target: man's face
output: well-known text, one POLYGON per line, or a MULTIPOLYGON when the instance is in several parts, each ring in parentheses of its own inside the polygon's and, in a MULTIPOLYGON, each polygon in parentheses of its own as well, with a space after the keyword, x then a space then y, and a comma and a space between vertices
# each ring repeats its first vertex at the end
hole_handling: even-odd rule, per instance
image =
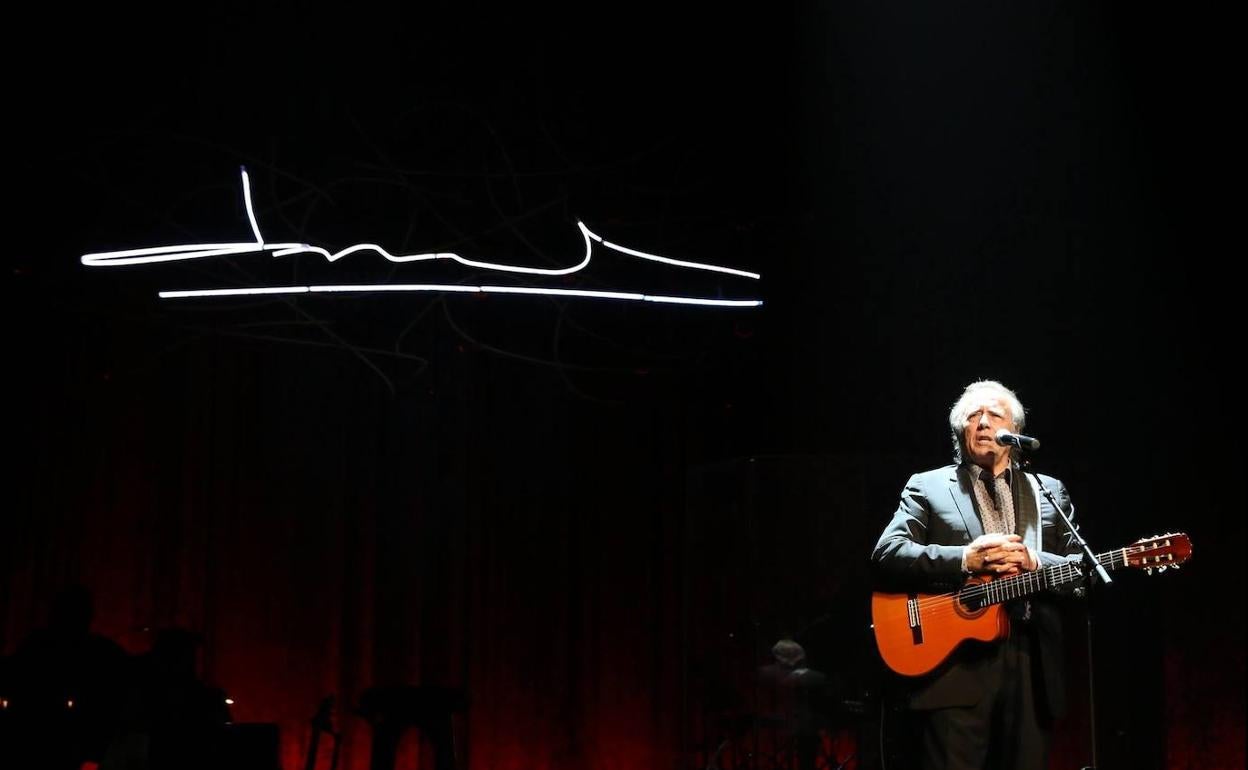
POLYGON ((973 402, 964 426, 964 444, 970 460, 977 465, 997 471, 1002 470, 1007 461, 1009 447, 1000 445, 994 439, 999 430, 1013 431, 1014 423, 1010 410, 1005 401, 989 393, 985 393, 973 402))

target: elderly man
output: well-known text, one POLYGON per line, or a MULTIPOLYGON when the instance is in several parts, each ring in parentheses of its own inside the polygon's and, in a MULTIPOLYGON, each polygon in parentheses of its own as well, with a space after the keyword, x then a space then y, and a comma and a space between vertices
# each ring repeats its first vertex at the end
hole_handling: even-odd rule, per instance
MULTIPOLYGON (((899 590, 929 592, 954 589, 972 575, 1006 576, 1077 558, 1077 547, 1049 502, 1039 492, 1035 475, 1022 473, 1010 448, 997 442, 998 431, 1021 432, 1026 412, 1013 392, 996 381, 979 381, 968 386, 948 414, 957 464, 913 475, 903 490, 899 506, 880 538, 872 556, 880 581, 899 590)), ((994 643, 966 642, 933 674, 915 681, 908 705, 920 715, 922 766, 927 769, 1046 768, 1052 721, 1065 708, 1060 621, 1056 608, 1042 596, 1010 605, 1011 632, 1008 639, 994 643)), ((1052 491, 1065 512, 1071 513, 1067 491, 1060 481, 1040 475, 1039 482, 1052 491)))

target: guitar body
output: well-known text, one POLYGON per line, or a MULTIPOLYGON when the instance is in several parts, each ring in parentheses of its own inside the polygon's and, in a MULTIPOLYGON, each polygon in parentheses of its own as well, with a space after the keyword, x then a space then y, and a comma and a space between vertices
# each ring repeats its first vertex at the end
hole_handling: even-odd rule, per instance
MULTIPOLYGON (((978 608, 966 607, 959 599, 960 593, 939 595, 912 593, 892 593, 874 592, 872 598, 873 627, 878 649, 886 665, 895 672, 908 676, 918 676, 929 673, 943 663, 962 642, 971 639, 989 642, 1005 638, 1010 630, 1008 618, 1001 605, 996 604, 978 608)), ((983 582, 979 579, 968 586, 983 582)))

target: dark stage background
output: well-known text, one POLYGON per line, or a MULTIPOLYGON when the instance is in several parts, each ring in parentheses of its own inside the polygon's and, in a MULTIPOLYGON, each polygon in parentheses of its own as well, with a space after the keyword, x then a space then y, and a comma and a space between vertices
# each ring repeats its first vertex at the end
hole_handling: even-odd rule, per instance
MULTIPOLYGON (((1092 544, 1102 551, 1163 530, 1190 532, 1197 549, 1189 569, 1150 578, 1129 573, 1093 601, 1100 763, 1103 768, 1223 768, 1244 766, 1241 471, 1233 460, 1240 389, 1227 384, 1239 341, 1231 285, 1242 166, 1227 24, 1196 12, 1082 3, 1010 5, 846 2, 698 12, 631 3, 568 9, 350 8, 17 11, 8 48, 8 463, 0 569, 0 647, 11 654, 63 585, 80 581, 95 594, 96 630, 141 653, 155 629, 176 626, 202 632, 201 674, 233 697, 236 721, 281 723, 283 767, 302 767, 310 714, 326 692, 350 704, 373 683, 464 687, 471 705, 456 727, 465 768, 694 768, 745 760, 755 735, 731 731, 752 708, 747 678, 783 634, 806 641, 813 666, 844 677, 853 696, 879 693, 866 623, 866 558, 909 473, 949 461, 944 415, 964 384, 988 376, 1017 389, 1045 446, 1036 466, 1067 481, 1092 544), (646 251, 762 272, 760 283, 602 257, 571 287, 765 298, 761 310, 632 305, 530 297, 360 296, 159 301, 157 289, 319 281, 497 281, 466 269, 395 267, 368 253, 337 264, 256 255, 201 265, 84 269, 84 252, 249 237, 236 170, 248 166, 265 235, 338 249, 357 242, 543 266, 572 264, 582 254, 576 218, 609 240, 646 251)), ((1090 764, 1081 627, 1070 630, 1076 705, 1059 733, 1053 768, 1090 764)), ((872 714, 848 716, 833 751, 863 767, 877 765, 872 714)), ((344 768, 366 767, 369 728, 343 708, 344 768)), ((407 744, 407 758, 431 768, 431 755, 407 744)))

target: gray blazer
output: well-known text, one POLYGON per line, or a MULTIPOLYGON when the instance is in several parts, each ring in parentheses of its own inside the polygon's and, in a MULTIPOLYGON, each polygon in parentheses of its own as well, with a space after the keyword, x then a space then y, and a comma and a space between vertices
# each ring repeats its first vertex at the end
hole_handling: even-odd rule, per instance
MULTIPOLYGON (((880 589, 937 593, 957 589, 964 581, 961 566, 963 547, 985 532, 975 506, 968 469, 952 465, 913 475, 904 488, 897 511, 881 535, 872 556, 880 589)), ((980 642, 965 642, 933 673, 915 681, 910 706, 919 709, 974 705, 997 684, 990 675, 991 651, 980 642)), ((1051 716, 1061 715, 1066 705, 1060 617, 1056 607, 1042 596, 1030 597, 1030 619, 1025 623, 1012 622, 1011 633, 1034 633, 1040 658, 1042 701, 1051 716)), ((1040 542, 1039 557, 1043 567, 1080 558, 1076 543, 1048 501, 1039 496, 1040 542)), ((1068 491, 1059 480, 1041 474, 1040 481, 1053 493, 1064 511, 1071 513, 1068 491)), ((1016 500, 1030 498, 1030 485, 1017 470, 1012 474, 1016 500)))

